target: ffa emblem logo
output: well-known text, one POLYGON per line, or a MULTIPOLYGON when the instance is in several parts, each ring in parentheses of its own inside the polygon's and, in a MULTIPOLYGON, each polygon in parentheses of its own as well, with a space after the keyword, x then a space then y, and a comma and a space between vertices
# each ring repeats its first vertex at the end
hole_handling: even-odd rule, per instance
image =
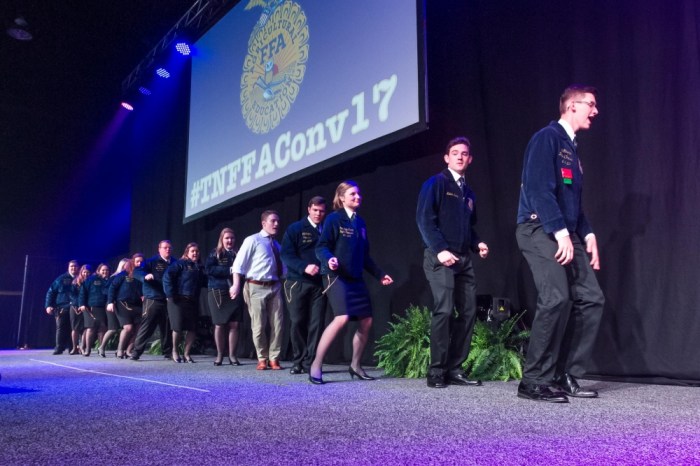
POLYGON ((244 61, 240 85, 241 91, 240 95, 242 114, 249 129, 258 134, 265 134, 278 126, 288 113, 298 94, 304 77, 309 51, 309 31, 305 14, 300 5, 292 0, 250 0, 245 9, 249 10, 259 6, 263 8, 263 12, 249 38, 248 51, 244 61))

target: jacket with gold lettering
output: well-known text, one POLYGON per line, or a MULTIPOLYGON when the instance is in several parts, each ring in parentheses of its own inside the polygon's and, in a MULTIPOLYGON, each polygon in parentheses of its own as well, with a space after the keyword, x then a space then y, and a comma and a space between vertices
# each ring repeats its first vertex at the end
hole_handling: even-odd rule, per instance
POLYGON ((592 230, 583 212, 581 199, 583 176, 583 170, 573 142, 561 125, 553 121, 534 135, 526 147, 522 177, 517 223, 523 223, 537 218, 546 233, 554 233, 565 228, 571 233, 577 233, 582 240, 592 230))
POLYGON ((316 248, 316 255, 321 264, 321 274, 337 275, 345 279, 354 280, 361 280, 363 269, 379 280, 385 275, 370 256, 365 221, 356 214, 354 222, 348 216, 346 210, 342 208, 333 212, 326 217, 321 235, 316 248), (328 260, 333 257, 337 257, 339 265, 338 270, 332 271, 328 265, 328 260))
POLYGON ((470 251, 478 251, 479 238, 473 227, 476 223, 475 194, 467 187, 464 195, 450 171, 446 168, 441 172, 428 179, 422 186, 417 203, 416 222, 425 246, 436 255, 442 251, 447 250, 458 255, 465 255, 470 251))

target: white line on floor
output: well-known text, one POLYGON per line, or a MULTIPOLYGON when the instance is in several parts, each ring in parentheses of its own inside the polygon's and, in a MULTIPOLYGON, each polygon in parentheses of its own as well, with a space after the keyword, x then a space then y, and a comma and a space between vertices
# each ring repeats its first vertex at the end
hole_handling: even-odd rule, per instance
POLYGON ((51 362, 41 360, 31 359, 31 361, 38 362, 55 366, 74 370, 82 372, 86 372, 96 374, 123 378, 140 381, 157 384, 169 386, 171 387, 187 389, 202 392, 207 392, 208 394, 209 390, 201 389, 187 386, 172 384, 146 379, 115 374, 105 372, 83 369, 51 362))

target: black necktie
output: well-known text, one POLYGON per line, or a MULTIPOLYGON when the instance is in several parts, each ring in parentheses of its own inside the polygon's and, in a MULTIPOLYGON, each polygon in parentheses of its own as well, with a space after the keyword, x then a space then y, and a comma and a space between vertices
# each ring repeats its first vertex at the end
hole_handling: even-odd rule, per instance
POLYGON ((465 179, 462 175, 458 180, 458 184, 462 193, 462 196, 465 197, 466 195, 466 184, 465 179))

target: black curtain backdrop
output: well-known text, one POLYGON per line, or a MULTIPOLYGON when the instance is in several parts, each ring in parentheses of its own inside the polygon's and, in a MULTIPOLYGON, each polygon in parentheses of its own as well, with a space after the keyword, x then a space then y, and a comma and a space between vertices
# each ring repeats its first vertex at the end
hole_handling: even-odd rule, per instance
MULTIPOLYGON (((131 247, 151 255, 160 239, 172 238, 178 257, 187 241, 198 241, 205 252, 214 247, 221 227, 229 226, 235 229, 238 241, 260 229, 259 213, 268 208, 277 209, 286 225, 304 216, 306 200, 317 193, 330 199, 338 182, 349 178, 358 181, 365 199, 361 213, 367 221, 374 259, 396 280, 392 287, 382 287, 368 279, 375 312, 372 342, 387 331, 392 314, 402 315, 409 304, 431 305, 430 293, 422 272, 422 247, 415 223, 415 205, 419 187, 427 177, 443 168, 444 143, 454 135, 469 135, 475 159, 466 175, 477 196, 480 235, 489 243, 491 255, 485 262, 475 257, 479 293, 511 298, 514 310, 527 309, 529 322, 536 303, 531 275, 515 243, 514 232, 523 151, 532 133, 558 117, 558 97, 565 86, 573 82, 598 86, 600 113, 589 132, 580 133, 579 149, 585 169, 584 206, 597 235, 603 264, 598 276, 607 299, 596 350, 590 363, 590 373, 622 379, 678 383, 700 381, 700 357, 692 344, 700 334, 700 319, 696 308, 700 292, 694 272, 699 261, 697 207, 700 203, 698 158, 700 101, 700 4, 695 0, 547 1, 429 0, 426 8, 429 130, 294 183, 282 185, 260 196, 183 225, 187 139, 188 77, 184 76, 152 111, 134 113, 122 136, 123 149, 133 160, 131 247)), ((332 358, 349 359, 350 349, 348 331, 332 358)), ((365 359, 371 362, 374 345, 369 344, 365 359)))

